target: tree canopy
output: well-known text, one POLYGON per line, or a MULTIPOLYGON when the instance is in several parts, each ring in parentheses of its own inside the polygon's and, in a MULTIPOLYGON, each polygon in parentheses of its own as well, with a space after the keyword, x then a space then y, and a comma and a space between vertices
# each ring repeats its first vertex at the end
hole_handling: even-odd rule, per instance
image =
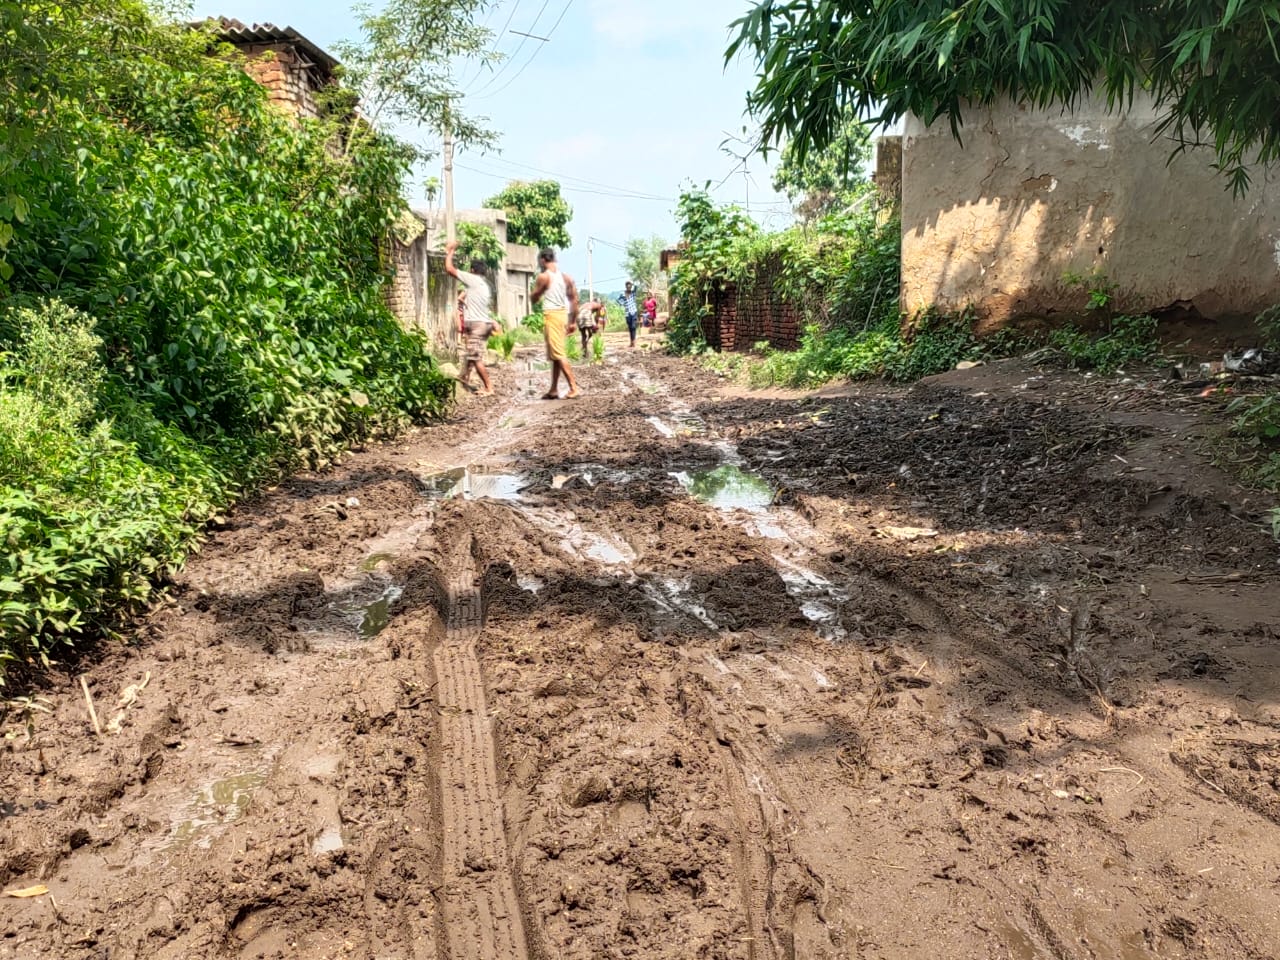
POLYGON ((623 264, 629 278, 637 284, 643 291, 657 291, 661 282, 660 255, 665 246, 663 239, 655 234, 648 237, 632 237, 626 243, 623 264))
POLYGON ((531 244, 540 248, 566 248, 572 242, 566 226, 572 215, 572 208, 562 196, 559 183, 553 180, 512 181, 500 192, 484 201, 484 207, 505 210, 508 224, 507 238, 510 243, 531 244))
POLYGON ((751 53, 760 71, 749 104, 762 123, 766 143, 792 139, 798 159, 835 141, 849 108, 868 121, 891 123, 910 113, 929 123, 945 115, 959 138, 964 106, 1008 98, 1037 106, 1072 105, 1097 86, 1113 111, 1129 106, 1136 90, 1149 90, 1162 114, 1158 133, 1175 141, 1177 151, 1205 143, 1238 192, 1249 185, 1248 164, 1280 160, 1280 0, 873 0, 761 0, 732 26, 737 32, 726 54, 751 53))
POLYGON ((505 256, 505 250, 493 228, 487 225, 467 222, 457 223, 458 244, 456 259, 458 263, 469 269, 470 265, 477 261, 492 269, 497 269, 502 263, 505 256))
POLYGON ((780 161, 773 178, 774 189, 787 195, 801 218, 806 221, 816 220, 852 202, 866 186, 867 180, 863 167, 870 156, 870 136, 868 127, 857 118, 851 110, 846 110, 846 116, 831 143, 821 151, 809 151, 801 160, 802 146, 794 141, 788 142, 781 151, 780 161))
POLYGON ((333 50, 343 62, 344 80, 349 87, 360 94, 362 115, 376 125, 390 127, 398 123, 423 123, 439 134, 450 128, 460 145, 489 145, 496 139, 481 119, 467 118, 457 108, 463 96, 454 73, 458 61, 473 57, 486 62, 493 55, 487 52, 493 34, 475 20, 489 5, 488 0, 389 0, 377 11, 362 4, 355 8, 361 39, 336 43, 333 50))

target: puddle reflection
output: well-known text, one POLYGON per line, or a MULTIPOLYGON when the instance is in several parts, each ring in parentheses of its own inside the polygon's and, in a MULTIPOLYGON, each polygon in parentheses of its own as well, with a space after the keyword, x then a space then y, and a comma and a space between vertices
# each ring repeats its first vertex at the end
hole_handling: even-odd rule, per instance
POLYGON ((449 499, 459 497, 467 500, 488 499, 515 501, 520 499, 520 492, 526 484, 526 479, 522 475, 509 473, 491 472, 483 467, 472 466, 454 468, 429 475, 423 479, 426 495, 433 499, 449 499))
POLYGON ((680 472, 671 475, 694 497, 720 510, 762 510, 772 505, 775 495, 775 489, 760 476, 748 472, 733 464, 726 463, 711 469, 692 473, 680 472))

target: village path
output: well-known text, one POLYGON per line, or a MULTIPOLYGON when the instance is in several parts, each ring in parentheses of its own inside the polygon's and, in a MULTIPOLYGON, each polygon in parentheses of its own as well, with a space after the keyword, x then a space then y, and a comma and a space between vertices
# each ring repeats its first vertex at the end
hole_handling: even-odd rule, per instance
POLYGON ((746 393, 654 348, 630 352, 614 339, 604 363, 581 366, 583 399, 544 403, 546 371, 532 353, 498 369, 495 398, 466 397, 448 422, 354 454, 328 473, 301 475, 234 510, 134 635, 40 690, 28 715, 10 711, 0 755, 0 883, 30 897, 0 897, 0 958, 400 958, 422 960, 957 958, 1263 958, 1280 956, 1280 598, 1276 546, 1255 521, 1262 504, 1203 462, 1200 414, 1134 379, 1087 382, 1010 362, 901 388, 874 384, 809 393, 746 393), (95 737, 77 676, 84 672, 107 733, 95 737))

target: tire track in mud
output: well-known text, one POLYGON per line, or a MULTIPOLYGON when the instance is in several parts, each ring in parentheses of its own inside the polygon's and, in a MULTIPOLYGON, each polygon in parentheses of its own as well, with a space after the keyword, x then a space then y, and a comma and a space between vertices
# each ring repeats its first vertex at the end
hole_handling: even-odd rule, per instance
MULTIPOLYGON (((736 826, 732 846, 740 898, 748 932, 746 943, 748 960, 795 960, 823 956, 833 943, 832 932, 820 915, 807 918, 805 907, 819 902, 822 881, 786 839, 796 828, 795 809, 789 796, 797 790, 766 757, 742 726, 741 715, 723 701, 723 692, 700 666, 685 675, 679 691, 687 716, 712 743, 726 791, 727 805, 736 826)), ((723 664, 711 667, 718 672, 723 664)))
POLYGON ((455 552, 443 599, 446 634, 432 655, 438 688, 441 739, 439 777, 442 817, 441 939, 451 960, 527 960, 530 954, 524 919, 511 868, 497 768, 496 751, 476 646, 485 615, 471 538, 455 552))

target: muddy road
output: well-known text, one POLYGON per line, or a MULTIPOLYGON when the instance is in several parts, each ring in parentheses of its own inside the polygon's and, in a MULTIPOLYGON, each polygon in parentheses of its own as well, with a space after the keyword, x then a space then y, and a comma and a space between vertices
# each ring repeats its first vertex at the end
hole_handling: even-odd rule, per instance
POLYGON ((451 422, 278 487, 232 514, 178 580, 172 601, 84 669, 104 734, 95 735, 77 675, 56 675, 27 711, 8 712, 0 761, 0 882, 13 896, 0 897, 0 957, 497 960, 922 958, 1272 958, 1280 954, 1280 599, 1276 544, 1252 521, 1262 505, 1203 463, 1195 413, 1106 384, 1085 389, 1012 363, 902 388, 868 386, 820 395, 742 396, 678 359, 614 349, 605 365, 582 368, 582 400, 540 402, 545 376, 530 359, 498 371, 496 398, 467 398, 451 422))

